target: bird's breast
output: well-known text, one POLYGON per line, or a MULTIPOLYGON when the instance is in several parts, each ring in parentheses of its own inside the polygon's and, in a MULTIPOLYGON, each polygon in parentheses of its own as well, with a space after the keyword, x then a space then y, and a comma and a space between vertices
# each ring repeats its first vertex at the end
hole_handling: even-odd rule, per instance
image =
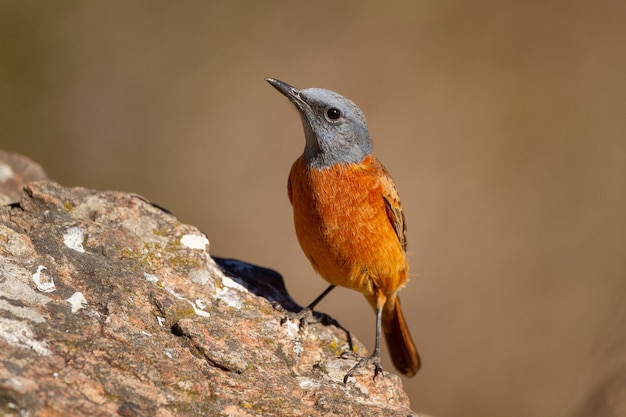
POLYGON ((303 159, 299 158, 292 166, 289 179, 289 195, 293 208, 296 233, 302 249, 318 273, 332 284, 351 288, 370 295, 374 286, 385 288, 397 288, 405 282, 408 270, 405 253, 389 220, 382 195, 381 178, 384 169, 373 156, 368 156, 360 164, 339 164, 321 169, 309 168, 303 159))

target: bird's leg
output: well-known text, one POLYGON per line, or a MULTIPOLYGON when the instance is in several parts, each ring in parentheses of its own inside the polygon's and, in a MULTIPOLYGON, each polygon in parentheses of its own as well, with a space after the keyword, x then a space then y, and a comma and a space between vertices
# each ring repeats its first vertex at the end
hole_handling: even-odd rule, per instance
POLYGON ((380 339, 382 323, 382 306, 377 306, 376 330, 375 343, 375 347, 373 353, 368 357, 363 358, 359 360, 356 365, 351 368, 345 376, 343 382, 347 384, 348 378, 352 377, 357 370, 363 366, 367 364, 373 364, 375 373, 374 374, 374 379, 379 373, 384 376, 382 367, 380 361, 380 339))
POLYGON ((295 319, 299 320, 299 325, 301 329, 307 324, 316 323, 320 321, 324 321, 329 322, 334 324, 338 324, 333 320, 329 317, 323 314, 322 313, 322 317, 315 317, 313 310, 318 303, 335 288, 335 285, 331 285, 327 288, 312 302, 309 305, 298 312, 294 313, 285 311, 285 316, 281 320, 281 325, 285 323, 286 321, 291 319, 295 319))
POLYGON ((335 288, 335 285, 330 285, 327 289, 322 292, 314 301, 309 304, 306 308, 312 311, 315 307, 328 293, 335 288))

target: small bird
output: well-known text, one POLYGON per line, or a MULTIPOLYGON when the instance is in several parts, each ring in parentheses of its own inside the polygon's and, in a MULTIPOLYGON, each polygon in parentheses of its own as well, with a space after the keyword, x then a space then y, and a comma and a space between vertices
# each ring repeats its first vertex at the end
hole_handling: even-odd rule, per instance
POLYGON ((409 268, 406 257, 406 224, 396 187, 387 170, 372 153, 372 144, 364 115, 355 103, 335 92, 319 88, 297 89, 284 82, 271 78, 265 80, 292 102, 300 113, 305 135, 305 151, 292 165, 288 182, 288 195, 293 208, 295 230, 300 246, 316 272, 331 285, 306 308, 312 310, 322 298, 338 285, 362 293, 376 312, 376 332, 375 347, 371 356, 363 358, 345 375, 344 383, 362 366, 369 363, 374 365, 375 377, 383 370, 380 364, 380 342, 381 328, 385 336, 395 368, 407 376, 414 376, 420 367, 420 360, 405 320, 397 293, 407 282, 409 268))

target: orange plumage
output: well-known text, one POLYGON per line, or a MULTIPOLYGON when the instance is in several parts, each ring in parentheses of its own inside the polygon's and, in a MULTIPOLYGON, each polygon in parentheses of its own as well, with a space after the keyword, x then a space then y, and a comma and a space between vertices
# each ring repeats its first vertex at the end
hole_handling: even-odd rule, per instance
POLYGON ((407 281, 409 269, 405 254, 406 241, 404 219, 398 195, 393 181, 384 166, 371 154, 358 164, 339 164, 323 169, 309 169, 302 157, 297 159, 291 168, 288 184, 288 195, 293 206, 295 230, 302 249, 316 271, 330 284, 349 288, 364 294, 374 309, 383 308, 383 327, 394 363, 398 369, 409 376, 413 376, 419 367, 419 359, 404 319, 396 293, 407 281))
POLYGON ((289 197, 293 206, 295 230, 302 249, 316 271, 331 284, 346 287, 360 292, 368 296, 373 296, 375 288, 398 290, 406 281, 408 270, 405 252, 392 226, 383 196, 387 195, 389 199, 399 205, 396 191, 385 169, 375 157, 369 156, 362 163, 346 165, 340 164, 322 170, 308 169, 302 158, 298 158, 292 167, 289 178, 289 197))

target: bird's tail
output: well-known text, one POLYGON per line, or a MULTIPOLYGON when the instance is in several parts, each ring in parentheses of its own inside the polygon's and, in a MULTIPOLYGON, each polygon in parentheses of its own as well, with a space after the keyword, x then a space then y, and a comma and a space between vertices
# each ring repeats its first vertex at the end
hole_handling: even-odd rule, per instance
POLYGON ((387 300, 384 310, 382 320, 382 326, 389 351, 395 367, 406 376, 411 377, 415 375, 420 367, 420 359, 403 314, 399 298, 395 295, 387 300))

